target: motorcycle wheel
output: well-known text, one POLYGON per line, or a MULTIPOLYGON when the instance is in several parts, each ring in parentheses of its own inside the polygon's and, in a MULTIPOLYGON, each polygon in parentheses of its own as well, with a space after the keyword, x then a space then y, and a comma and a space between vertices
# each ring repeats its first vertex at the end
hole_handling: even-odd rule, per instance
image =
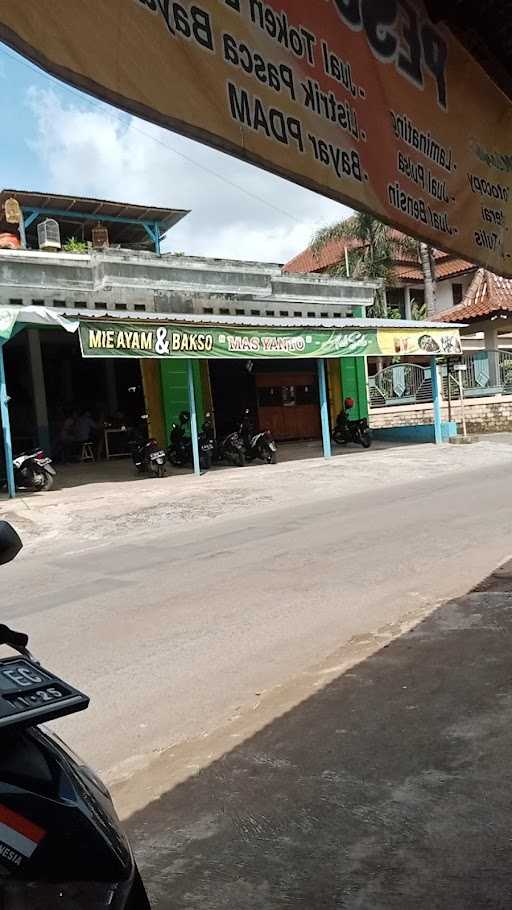
POLYGON ((233 452, 233 460, 236 465, 243 467, 246 465, 246 460, 245 453, 241 450, 238 452, 233 452))
POLYGON ((45 471, 35 468, 34 471, 34 489, 37 491, 48 491, 52 488, 53 484, 53 476, 45 471))
POLYGON ((277 451, 273 451, 267 444, 262 449, 260 453, 260 457, 266 464, 270 464, 275 465, 278 461, 278 456, 277 451))
POLYGON ((366 430, 361 433, 361 436, 360 441, 363 448, 368 449, 371 447, 372 442, 370 434, 368 430, 366 430))
POLYGON ((207 452, 202 454, 200 458, 200 467, 205 471, 209 470, 212 466, 212 462, 213 458, 211 452, 207 452))
POLYGON ((343 446, 347 444, 347 440, 345 436, 344 436, 339 433, 334 433, 333 438, 335 443, 340 446, 343 446))

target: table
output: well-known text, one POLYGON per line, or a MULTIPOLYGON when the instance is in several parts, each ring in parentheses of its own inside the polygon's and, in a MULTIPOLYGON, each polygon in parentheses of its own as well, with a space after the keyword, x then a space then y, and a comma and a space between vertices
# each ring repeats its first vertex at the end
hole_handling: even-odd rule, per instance
MULTIPOLYGON (((126 428, 105 428, 104 432, 105 450, 105 455, 107 460, 118 457, 124 457, 130 455, 131 453, 128 447, 127 443, 129 432, 126 428), (119 451, 111 451, 109 438, 116 435, 124 437, 125 438, 119 441, 124 443, 125 450, 119 451)), ((114 448, 118 448, 115 445, 114 448)))

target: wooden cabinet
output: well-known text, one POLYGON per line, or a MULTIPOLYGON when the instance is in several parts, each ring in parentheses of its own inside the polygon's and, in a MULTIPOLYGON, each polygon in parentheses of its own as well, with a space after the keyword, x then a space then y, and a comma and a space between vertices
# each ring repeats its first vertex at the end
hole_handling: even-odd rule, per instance
POLYGON ((268 374, 262 373, 256 375, 259 425, 261 429, 269 429, 277 440, 309 439, 321 437, 321 425, 316 374, 309 372, 301 372, 268 374))

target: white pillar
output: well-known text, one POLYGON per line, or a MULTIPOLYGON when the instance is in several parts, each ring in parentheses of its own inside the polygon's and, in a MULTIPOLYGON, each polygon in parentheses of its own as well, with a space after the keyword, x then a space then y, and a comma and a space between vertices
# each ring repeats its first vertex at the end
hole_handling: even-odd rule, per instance
POLYGON ((412 308, 410 291, 410 287, 405 287, 405 319, 410 321, 412 318, 412 308))
POLYGON ((38 443, 47 453, 50 452, 50 442, 46 393, 39 329, 27 329, 28 349, 32 383, 34 407, 37 429, 37 435, 38 443))
POLYGON ((489 383, 492 388, 501 387, 501 380, 499 368, 499 357, 498 353, 499 339, 498 333, 496 325, 491 323, 486 327, 484 332, 485 344, 485 348, 488 353, 489 371, 489 383))

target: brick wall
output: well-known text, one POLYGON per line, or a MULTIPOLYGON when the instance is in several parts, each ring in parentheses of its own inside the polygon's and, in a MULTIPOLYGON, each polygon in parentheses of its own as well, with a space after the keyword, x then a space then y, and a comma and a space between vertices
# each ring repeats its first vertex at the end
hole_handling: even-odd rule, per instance
MULTIPOLYGON (((497 396, 484 398, 466 399, 465 404, 466 421, 468 433, 487 433, 512 431, 512 396, 497 396)), ((416 405, 410 406, 384 408, 372 410, 370 414, 370 423, 373 428, 383 428, 401 426, 427 425, 433 423, 433 412, 432 405, 416 405)), ((452 418, 460 424, 461 418, 460 403, 452 403, 452 418)), ((448 405, 442 405, 442 421, 448 421, 448 405)))

